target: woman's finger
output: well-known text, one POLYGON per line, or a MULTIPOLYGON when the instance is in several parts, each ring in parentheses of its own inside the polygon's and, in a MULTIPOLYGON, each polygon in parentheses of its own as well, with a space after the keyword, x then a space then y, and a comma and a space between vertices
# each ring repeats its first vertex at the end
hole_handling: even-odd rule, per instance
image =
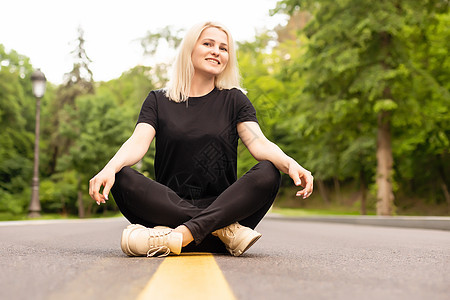
POLYGON ((297 173, 295 173, 291 175, 292 180, 293 180, 295 185, 298 186, 300 186, 302 183, 302 179, 301 181, 299 174, 297 173))
POLYGON ((96 179, 95 176, 90 182, 90 190, 89 192, 92 199, 99 205, 102 200, 101 196, 99 193, 99 192, 101 185, 101 184, 97 177, 96 179))
POLYGON ((306 177, 306 183, 304 191, 305 189, 306 197, 307 197, 312 194, 313 190, 313 176, 309 174, 306 177))
POLYGON ((111 188, 113 186, 113 182, 109 181, 108 181, 104 184, 103 195, 104 199, 108 200, 108 196, 111 188))

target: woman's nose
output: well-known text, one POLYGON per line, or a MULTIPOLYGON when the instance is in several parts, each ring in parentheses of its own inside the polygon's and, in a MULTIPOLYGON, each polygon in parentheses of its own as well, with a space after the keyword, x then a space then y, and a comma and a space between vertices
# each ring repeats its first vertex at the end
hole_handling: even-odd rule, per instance
POLYGON ((219 52, 219 49, 215 47, 214 46, 211 50, 211 54, 217 56, 218 56, 219 52))

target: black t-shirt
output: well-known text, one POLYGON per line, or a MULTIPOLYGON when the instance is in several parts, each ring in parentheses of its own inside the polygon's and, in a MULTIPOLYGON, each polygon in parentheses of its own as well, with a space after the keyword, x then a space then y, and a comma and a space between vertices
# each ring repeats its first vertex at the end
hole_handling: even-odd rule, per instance
POLYGON ((199 199, 217 196, 237 180, 237 155, 238 135, 236 126, 239 122, 252 121, 257 122, 256 111, 248 98, 239 89, 221 90, 216 88, 208 94, 200 97, 190 97, 187 102, 177 103, 168 99, 165 95, 163 89, 150 92, 142 106, 137 123, 148 123, 156 129, 156 151, 154 164, 155 168, 156 181, 168 186, 181 197, 187 199, 199 199))

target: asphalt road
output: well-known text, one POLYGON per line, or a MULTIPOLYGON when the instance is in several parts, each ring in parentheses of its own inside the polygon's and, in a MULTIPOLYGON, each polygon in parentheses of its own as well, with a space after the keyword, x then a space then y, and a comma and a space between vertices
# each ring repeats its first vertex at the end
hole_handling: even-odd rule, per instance
MULTIPOLYGON (((242 258, 218 254, 215 258, 237 299, 446 299, 450 299, 450 231, 362 226, 358 225, 298 222, 290 220, 277 220, 266 218, 257 228, 264 235, 242 258)), ((121 231, 128 224, 123 218, 113 219, 34 223, 32 224, 0 223, 0 299, 135 299, 144 288, 163 259, 130 258, 123 254, 119 245, 121 231)), ((200 285, 195 293, 202 294, 200 285)))

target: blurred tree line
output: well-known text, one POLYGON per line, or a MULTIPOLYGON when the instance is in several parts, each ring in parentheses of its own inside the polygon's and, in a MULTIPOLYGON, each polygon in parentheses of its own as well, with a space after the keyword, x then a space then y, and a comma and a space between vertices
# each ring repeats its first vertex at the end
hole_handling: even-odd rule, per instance
MULTIPOLYGON (((324 0, 280 0, 271 14, 288 14, 290 22, 273 30, 259 33, 252 42, 238 43, 238 57, 245 88, 258 113, 260 124, 267 137, 276 143, 287 153, 313 172, 316 182, 316 190, 310 202, 339 203, 358 207, 363 215, 372 210, 381 215, 403 213, 414 207, 439 207, 433 214, 449 214, 450 129, 449 60, 450 20, 447 0, 412 1, 324 0)), ((93 205, 88 194, 88 180, 101 169, 133 131, 141 104, 150 90, 163 87, 167 79, 167 64, 161 64, 150 67, 138 66, 107 82, 96 82, 89 68, 90 60, 84 48, 83 33, 80 29, 75 49, 73 69, 59 86, 49 85, 42 101, 40 156, 40 198, 43 211, 64 214, 76 214, 81 217, 117 210, 113 200, 102 206, 93 205)), ((31 195, 34 127, 34 98, 31 92, 30 78, 32 67, 28 58, 0 45, 0 213, 18 214, 26 212, 31 195)), ((180 32, 167 27, 156 32, 150 32, 142 41, 144 53, 154 54, 160 41, 175 47, 180 43, 180 32)), ((278 202, 282 205, 291 205, 293 194, 291 181, 286 175, 278 202)), ((239 153, 239 176, 256 162, 240 144, 239 153)), ((153 177, 153 145, 146 157, 135 168, 153 177)), ((298 199, 296 205, 307 205, 298 199)))

